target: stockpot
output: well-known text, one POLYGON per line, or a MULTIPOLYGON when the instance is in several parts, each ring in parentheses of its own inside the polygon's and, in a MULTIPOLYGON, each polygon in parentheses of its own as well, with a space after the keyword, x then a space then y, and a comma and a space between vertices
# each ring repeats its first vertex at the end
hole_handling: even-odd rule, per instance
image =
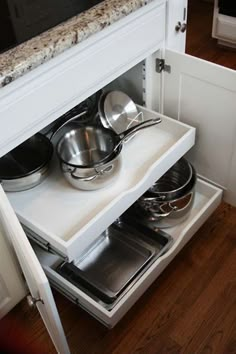
POLYGON ((170 227, 184 220, 188 215, 191 210, 194 201, 196 178, 196 173, 194 168, 186 159, 182 158, 169 170, 143 195, 136 201, 136 210, 138 214, 148 221, 155 222, 155 226, 162 227, 170 227))
POLYGON ((160 201, 171 201, 183 196, 190 191, 193 186, 193 182, 195 181, 196 173, 194 168, 191 163, 188 162, 185 158, 181 158, 158 180, 147 190, 143 196, 145 198, 148 200, 148 198, 155 198, 160 201))

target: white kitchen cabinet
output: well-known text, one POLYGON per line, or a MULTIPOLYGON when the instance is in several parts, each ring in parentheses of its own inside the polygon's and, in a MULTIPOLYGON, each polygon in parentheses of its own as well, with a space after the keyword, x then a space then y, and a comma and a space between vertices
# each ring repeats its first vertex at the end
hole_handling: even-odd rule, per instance
POLYGON ((192 126, 196 127, 197 133, 195 146, 188 156, 196 168, 199 174, 219 186, 225 191, 224 196, 225 200, 231 204, 236 205, 235 193, 236 191, 236 173, 235 162, 236 140, 236 121, 235 117, 236 109, 236 72, 218 65, 214 64, 183 54, 166 51, 166 62, 171 65, 172 69, 171 75, 165 75, 164 110, 166 114, 192 126))
MULTIPOLYGON (((119 75, 136 64, 154 50, 160 47, 165 35, 165 1, 157 0, 153 4, 130 15, 129 19, 125 18, 104 30, 52 60, 15 81, 0 90, 0 113, 1 117, 0 144, 0 157, 32 135, 52 122, 62 114, 119 75)), ((16 297, 18 287, 16 281, 14 289, 9 285, 11 296, 16 300, 6 307, 9 311, 13 305, 21 300, 21 296, 16 297)))
POLYGON ((8 240, 4 235, 4 231, 0 224, 0 319, 13 307, 22 299, 24 298, 27 292, 23 277, 20 270, 18 262, 10 244, 8 240))
POLYGON ((166 43, 166 47, 176 51, 185 52, 186 37, 187 23, 187 0, 168 0, 167 5, 167 24, 166 43))
POLYGON ((144 59, 156 50, 163 46, 165 35, 165 0, 154 0, 150 5, 138 10, 92 36, 78 45, 73 47, 11 83, 0 90, 0 101, 1 123, 5 130, 0 130, 0 157, 10 150, 49 124, 77 104, 144 59))
MULTIPOLYGON (((172 118, 161 115, 163 120, 161 124, 143 132, 127 143, 123 152, 123 170, 117 182, 103 190, 90 192, 78 191, 67 185, 56 167, 50 176, 40 185, 29 191, 17 193, 8 193, 8 199, 1 188, 0 199, 0 219, 6 233, 11 239, 35 303, 39 309, 58 352, 67 353, 68 349, 60 321, 43 268, 51 282, 56 288, 109 327, 114 326, 189 240, 221 201, 223 189, 229 190, 224 194, 234 205, 236 168, 235 163, 235 145, 236 123, 234 117, 236 97, 236 75, 234 71, 182 54, 165 49, 165 39, 163 17, 165 9, 163 1, 155 1, 149 5, 115 24, 108 30, 91 38, 40 68, 4 88, 0 105, 11 124, 15 123, 13 131, 7 130, 9 142, 5 147, 5 135, 0 135, 0 148, 2 154, 54 120, 59 115, 97 90, 107 85, 119 88, 125 86, 129 94, 140 102, 145 102, 148 109, 139 107, 144 113, 145 119, 159 114, 149 109, 156 109, 172 118), (55 265, 62 256, 74 261, 79 255, 81 251, 87 247, 157 179, 162 175, 191 148, 189 157, 204 178, 211 182, 205 182, 200 178, 197 183, 195 200, 189 218, 179 225, 168 230, 175 241, 168 252, 154 262, 111 311, 64 279, 55 272, 55 265), (37 258, 18 220, 23 224, 27 233, 41 245, 37 252, 37 258), (13 115, 17 110, 24 114, 22 123, 13 115), (35 108, 35 101, 40 99, 45 105, 35 108), (123 51, 121 56, 116 50, 118 41, 123 51), (99 60, 93 67, 95 53, 99 60), (32 99, 32 106, 28 107, 29 99, 32 99), (196 127, 196 143, 194 147, 195 129, 196 127), (59 255, 49 253, 51 249, 59 255), (161 30, 153 33, 156 27, 161 30), (136 31, 140 29, 139 38, 136 31), (98 37, 102 42, 97 43, 98 37)), ((7 120, 1 122, 3 128, 7 120)))

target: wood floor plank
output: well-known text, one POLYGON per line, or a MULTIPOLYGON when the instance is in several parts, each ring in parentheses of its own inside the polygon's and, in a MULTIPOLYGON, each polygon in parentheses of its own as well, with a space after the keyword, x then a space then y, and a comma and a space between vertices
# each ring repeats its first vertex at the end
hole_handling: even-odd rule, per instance
POLYGON ((213 3, 202 0, 188 0, 188 15, 187 34, 186 51, 187 53, 205 60, 221 65, 225 66, 231 69, 236 70, 236 52, 226 47, 221 47, 217 44, 217 40, 212 38, 211 33, 212 33, 213 11, 213 3))
MULTIPOLYGON (((230 303, 226 296, 228 293, 227 288, 231 281, 236 283, 236 251, 235 249, 227 255, 225 261, 220 263, 218 270, 214 277, 212 279, 208 277, 210 283, 203 290, 198 297, 192 306, 188 307, 185 313, 182 317, 178 322, 178 326, 176 326, 174 330, 171 334, 171 338, 173 338, 178 344, 182 346, 186 345, 201 327, 202 323, 207 316, 208 312, 213 305, 221 295, 224 292, 225 301, 229 304, 226 305, 232 306, 235 300, 235 295, 236 287, 234 287, 234 295, 230 303)), ((226 310, 223 306, 225 303, 222 299, 223 303, 220 308, 226 310)))
POLYGON ((235 287, 231 290, 232 297, 227 296, 225 297, 222 293, 217 299, 217 300, 210 309, 205 319, 203 319, 202 324, 198 331, 191 338, 186 347, 182 348, 181 354, 196 353, 196 354, 207 353, 218 354, 227 353, 227 347, 233 335, 234 336, 236 317, 236 311, 234 310, 236 307, 235 292, 236 290, 235 287), (224 306, 224 311, 218 311, 224 306), (215 316, 217 312, 219 315, 215 316), (230 305, 228 302, 229 299, 230 305))

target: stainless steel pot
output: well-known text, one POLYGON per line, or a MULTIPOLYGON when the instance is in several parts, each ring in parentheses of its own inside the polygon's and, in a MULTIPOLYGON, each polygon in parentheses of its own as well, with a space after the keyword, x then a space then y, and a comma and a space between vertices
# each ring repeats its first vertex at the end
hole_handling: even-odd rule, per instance
POLYGON ((182 158, 176 162, 163 176, 152 185, 143 196, 146 200, 153 198, 160 201, 171 201, 183 196, 189 192, 195 184, 196 180, 196 173, 194 167, 184 158, 182 158))
POLYGON ((122 161, 120 153, 121 145, 119 149, 110 160, 104 163, 94 165, 93 167, 84 167, 80 166, 70 163, 66 163, 61 160, 60 163, 61 169, 67 181, 74 187, 78 189, 85 190, 96 190, 104 187, 108 185, 114 181, 118 176, 121 170, 122 165, 122 161))
POLYGON ((181 159, 140 198, 137 201, 134 208, 138 216, 149 222, 154 222, 156 227, 170 227, 184 220, 188 215, 191 210, 194 201, 195 193, 194 189, 196 182, 196 173, 192 165, 186 159, 181 159))
POLYGON ((135 126, 118 135, 111 130, 102 127, 88 126, 82 127, 80 126, 72 129, 65 134, 59 141, 57 145, 57 152, 59 159, 63 162, 75 167, 94 167, 110 161, 113 157, 114 153, 121 150, 123 144, 126 139, 139 131, 143 129, 148 128, 161 122, 160 117, 155 119, 150 119, 135 126))
POLYGON ((53 153, 53 145, 51 141, 52 137, 65 125, 87 114, 89 111, 80 111, 79 113, 70 117, 66 117, 66 121, 55 126, 52 129, 50 138, 40 133, 34 135, 12 150, 1 158, 0 159, 0 181, 5 191, 10 192, 16 192, 30 189, 41 183, 49 174, 49 168, 53 153))
POLYGON ((49 171, 49 167, 53 152, 53 147, 49 139, 47 139, 42 133, 37 133, 18 146, 10 152, 3 156, 0 160, 0 179, 4 190, 10 192, 21 191, 29 189, 41 183, 47 176, 49 171))
POLYGON ((161 122, 161 118, 157 118, 143 122, 136 126, 131 128, 119 135, 115 134, 112 130, 106 129, 102 127, 89 126, 81 127, 76 127, 67 132, 59 141, 57 145, 57 154, 59 158, 61 166, 61 169, 69 183, 71 183, 75 188, 89 190, 99 189, 106 186, 111 183, 118 174, 121 167, 121 152, 124 140, 128 137, 142 129, 150 127, 161 122))
POLYGON ((173 227, 180 223, 185 221, 188 217, 191 211, 194 201, 195 197, 195 193, 194 189, 190 193, 185 196, 184 197, 170 203, 168 210, 167 206, 163 209, 158 209, 154 211, 147 210, 141 207, 136 201, 133 205, 125 214, 125 218, 130 219, 134 221, 139 222, 145 225, 148 225, 154 229, 156 228, 159 229, 173 227))

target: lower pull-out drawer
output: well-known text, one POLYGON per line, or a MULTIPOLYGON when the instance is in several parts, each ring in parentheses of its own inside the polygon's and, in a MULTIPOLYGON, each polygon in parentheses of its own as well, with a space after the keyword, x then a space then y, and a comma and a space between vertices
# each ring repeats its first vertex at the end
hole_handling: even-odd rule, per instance
POLYGON ((104 302, 97 300, 87 292, 76 286, 59 274, 57 270, 58 266, 62 261, 59 257, 48 253, 37 247, 35 249, 37 255, 52 285, 67 297, 83 308, 96 318, 109 327, 113 327, 124 315, 151 284, 160 274, 206 220, 219 204, 222 196, 222 190, 198 179, 196 186, 196 190, 193 207, 187 220, 177 226, 164 230, 172 237, 172 242, 169 247, 164 254, 160 254, 144 268, 135 282, 131 282, 120 298, 112 305, 104 305, 104 302))
POLYGON ((215 25, 213 28, 213 36, 219 40, 219 41, 226 42, 225 44, 227 45, 227 41, 229 46, 235 47, 236 45, 236 18, 232 16, 233 17, 221 14, 218 14, 215 20, 215 25))

